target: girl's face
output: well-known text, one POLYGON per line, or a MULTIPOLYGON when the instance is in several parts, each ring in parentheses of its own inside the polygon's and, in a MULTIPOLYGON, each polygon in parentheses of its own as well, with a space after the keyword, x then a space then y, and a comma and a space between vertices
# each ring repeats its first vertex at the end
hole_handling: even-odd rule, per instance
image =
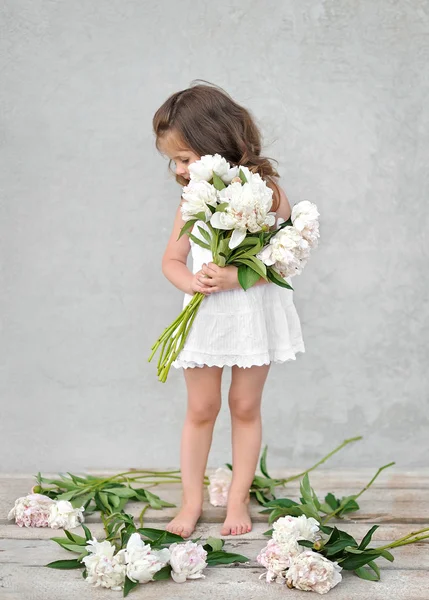
POLYGON ((169 131, 162 136, 159 140, 158 145, 160 152, 174 162, 176 175, 182 176, 182 177, 190 181, 189 165, 200 159, 200 156, 195 153, 190 149, 186 147, 180 141, 174 131, 169 131))

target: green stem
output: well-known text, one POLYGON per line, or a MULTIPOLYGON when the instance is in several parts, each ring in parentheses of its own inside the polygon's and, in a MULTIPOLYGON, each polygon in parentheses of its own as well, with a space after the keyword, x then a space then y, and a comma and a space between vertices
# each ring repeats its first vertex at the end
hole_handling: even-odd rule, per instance
POLYGON ((140 513, 139 518, 140 527, 143 527, 143 517, 145 513, 149 507, 151 505, 147 504, 140 513))
POLYGON ((392 466, 395 465, 395 462, 391 462, 379 468, 375 475, 374 476, 370 481, 358 494, 354 496, 354 499, 356 499, 362 495, 372 484, 375 480, 380 474, 383 470, 392 466))
MULTIPOLYGON (((383 470, 395 464, 395 461, 385 465, 378 469, 376 473, 366 486, 357 494, 347 498, 346 503, 351 499, 355 500, 359 497, 368 489, 383 470)), ((326 524, 326 523, 343 509, 344 505, 341 503, 339 507, 335 510, 324 517, 322 524, 326 524)))
POLYGON ((347 445, 353 442, 361 440, 363 436, 359 436, 344 440, 342 444, 329 453, 310 468, 303 472, 288 478, 279 480, 280 481, 279 485, 284 485, 289 482, 298 479, 302 477, 307 473, 312 471, 322 464, 340 450, 347 445))
POLYGON ((412 532, 401 538, 383 546, 378 547, 373 550, 383 550, 410 544, 415 543, 421 540, 427 539, 429 538, 429 534, 424 536, 418 537, 417 538, 414 536, 418 536, 422 533, 428 532, 429 528, 425 528, 414 532, 412 532), (410 538, 416 538, 411 540, 410 538))

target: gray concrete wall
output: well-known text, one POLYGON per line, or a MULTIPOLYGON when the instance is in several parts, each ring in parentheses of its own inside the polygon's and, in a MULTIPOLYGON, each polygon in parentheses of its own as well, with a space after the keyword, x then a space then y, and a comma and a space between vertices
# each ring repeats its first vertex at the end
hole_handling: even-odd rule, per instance
MULTIPOLYGON (((429 9, 428 1, 358 0, 228 1, 6 0, 1 7, 1 290, 1 356, 0 471, 77 470, 81 468, 177 465, 181 424, 186 407, 182 372, 174 371, 165 385, 157 382, 155 365, 147 363, 150 346, 180 308, 183 297, 161 275, 160 263, 180 191, 154 147, 151 116, 168 95, 199 77, 221 85, 254 113, 263 129, 268 153, 279 160, 283 184, 292 204, 304 199, 316 202, 321 212, 321 243, 304 273, 295 280, 295 303, 300 314, 307 351, 294 361, 272 369, 264 398, 264 441, 269 444, 269 464, 286 467, 309 464, 347 437, 362 434, 366 439, 343 453, 329 465, 376 466, 395 459, 401 467, 427 466, 429 445, 428 378, 428 229, 429 9)), ((229 460, 229 418, 226 402, 217 424, 209 465, 215 466, 229 460)))

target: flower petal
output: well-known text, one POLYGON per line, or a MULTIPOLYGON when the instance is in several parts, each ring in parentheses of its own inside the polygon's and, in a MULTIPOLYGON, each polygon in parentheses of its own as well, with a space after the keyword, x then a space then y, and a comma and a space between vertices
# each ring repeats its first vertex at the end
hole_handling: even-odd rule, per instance
POLYGON ((236 248, 245 238, 246 236, 246 230, 244 229, 235 229, 233 232, 229 242, 229 248, 232 249, 236 248))

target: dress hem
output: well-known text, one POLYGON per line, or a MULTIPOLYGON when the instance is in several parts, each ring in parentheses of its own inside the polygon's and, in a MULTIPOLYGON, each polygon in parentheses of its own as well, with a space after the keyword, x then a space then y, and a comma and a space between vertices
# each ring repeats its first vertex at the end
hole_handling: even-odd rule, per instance
POLYGON ((186 351, 182 351, 183 357, 174 361, 171 366, 177 369, 184 368, 201 368, 205 366, 214 367, 228 367, 237 366, 241 368, 249 368, 253 366, 258 366, 267 365, 273 363, 280 364, 292 360, 296 360, 296 353, 305 353, 305 347, 303 343, 293 348, 288 352, 282 351, 275 351, 256 355, 242 356, 224 356, 220 357, 207 354, 205 355, 201 354, 196 360, 186 360, 186 351))

